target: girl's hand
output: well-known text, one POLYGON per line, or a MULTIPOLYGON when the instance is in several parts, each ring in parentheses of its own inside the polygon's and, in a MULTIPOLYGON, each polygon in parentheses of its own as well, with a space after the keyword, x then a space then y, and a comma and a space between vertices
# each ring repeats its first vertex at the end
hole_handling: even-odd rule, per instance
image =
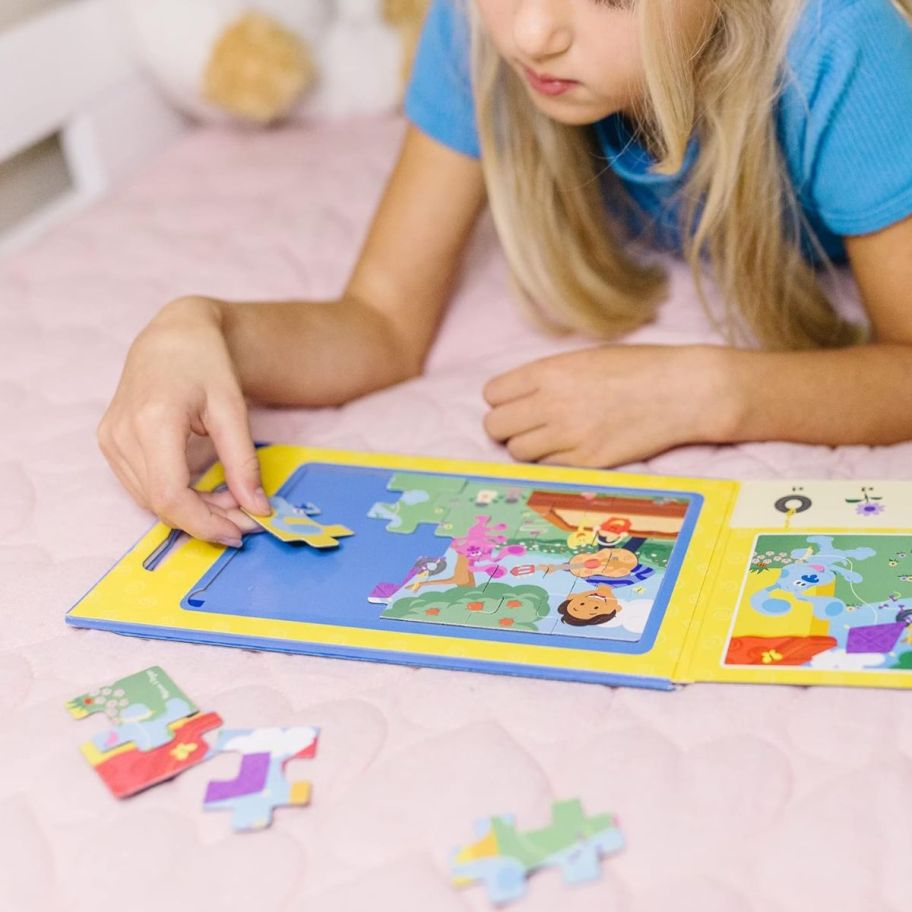
POLYGON ((493 439, 505 443, 511 455, 517 460, 589 467, 612 467, 648 458, 680 444, 723 441, 734 419, 734 389, 727 375, 727 349, 710 346, 601 346, 532 362, 490 380, 483 393, 491 409, 485 419, 485 429, 493 439))
POLYGON ((116 394, 98 428, 100 447, 117 476, 139 504, 152 510, 169 526, 183 529, 196 537, 238 547, 243 533, 256 526, 238 508, 239 504, 259 515, 271 512, 260 484, 258 463, 247 422, 247 410, 222 331, 223 305, 207 298, 183 298, 167 306, 140 335, 131 347, 116 394), (210 437, 224 466, 229 491, 218 494, 198 493, 191 488, 186 449, 191 432, 210 437))

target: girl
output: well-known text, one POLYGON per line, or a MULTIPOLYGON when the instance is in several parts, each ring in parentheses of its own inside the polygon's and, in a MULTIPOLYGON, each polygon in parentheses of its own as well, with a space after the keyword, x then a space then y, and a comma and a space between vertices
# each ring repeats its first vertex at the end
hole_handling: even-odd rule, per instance
POLYGON ((780 439, 820 444, 887 444, 912 436, 912 33, 912 0, 438 0, 433 0, 405 106, 411 125, 355 270, 339 302, 234 303, 190 296, 169 303, 135 341, 99 434, 106 457, 131 494, 171 525, 228 545, 239 545, 245 521, 237 506, 268 513, 248 429, 245 398, 300 406, 334 405, 420 374, 471 227, 487 200, 521 295, 546 326, 586 332, 601 341, 592 347, 519 367, 487 382, 485 429, 517 459, 608 468, 682 444, 780 439), (709 273, 723 293, 724 311, 711 314, 727 335, 727 346, 621 346, 612 342, 652 318, 665 290, 662 273, 646 255, 651 248, 679 252, 689 261, 699 286, 709 273), (839 318, 820 288, 821 272, 848 260, 866 306, 871 330, 863 331, 839 318), (191 490, 185 452, 190 431, 210 436, 226 468, 228 492, 201 495, 191 490), (622 400, 638 419, 620 439, 606 431, 605 402, 622 400))

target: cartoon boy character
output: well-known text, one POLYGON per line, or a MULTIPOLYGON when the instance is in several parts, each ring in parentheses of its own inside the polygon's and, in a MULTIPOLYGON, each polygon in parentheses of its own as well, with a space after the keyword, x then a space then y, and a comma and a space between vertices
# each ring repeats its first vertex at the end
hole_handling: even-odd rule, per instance
POLYGON ((621 517, 612 517, 601 524, 596 532, 596 542, 601 548, 617 547, 624 537, 629 537, 634 540, 630 533, 632 525, 631 520, 621 517))
POLYGON ((561 622, 573 626, 586 626, 604 624, 614 619, 623 608, 617 599, 611 586, 606 584, 599 584, 595 589, 571 595, 557 607, 558 612, 561 616, 561 622))

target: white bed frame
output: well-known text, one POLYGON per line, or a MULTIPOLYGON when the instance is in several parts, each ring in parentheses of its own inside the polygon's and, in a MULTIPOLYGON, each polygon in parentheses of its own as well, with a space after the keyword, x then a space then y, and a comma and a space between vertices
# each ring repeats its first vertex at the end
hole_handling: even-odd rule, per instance
POLYGON ((116 0, 69 0, 64 4, 0 34, 0 134, 0 163, 48 137, 58 133, 73 187, 65 196, 28 217, 0 239, 0 256, 30 241, 44 230, 101 196, 156 155, 189 127, 186 121, 169 107, 142 72, 131 50, 130 36, 116 0))

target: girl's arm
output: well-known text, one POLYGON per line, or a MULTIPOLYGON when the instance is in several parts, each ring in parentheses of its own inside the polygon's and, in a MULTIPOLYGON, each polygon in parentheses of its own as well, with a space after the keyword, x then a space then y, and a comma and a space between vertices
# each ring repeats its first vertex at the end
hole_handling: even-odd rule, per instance
POLYGON ((337 404, 419 373, 450 290, 461 253, 484 200, 484 188, 480 165, 409 128, 398 160, 345 293, 340 301, 322 303, 298 301, 236 304, 202 297, 184 297, 166 306, 132 345, 118 389, 99 427, 99 443, 116 474, 139 503, 152 509, 164 522, 201 538, 238 546, 245 520, 237 504, 257 513, 269 512, 259 481, 258 465, 248 427, 245 396, 275 403, 309 405, 337 404), (229 494, 200 495, 191 488, 185 446, 191 433, 210 435, 224 467, 229 494))
POLYGON ((847 251, 874 329, 874 340, 869 344, 834 350, 775 353, 752 352, 717 346, 604 345, 533 362, 490 380, 484 393, 491 407, 484 424, 492 438, 504 442, 514 458, 568 465, 611 467, 635 462, 684 444, 781 440, 831 446, 851 444, 884 445, 912 439, 912 218, 875 234, 846 239, 847 251))
POLYGON ((461 254, 484 201, 484 185, 479 162, 452 151, 410 126, 401 152, 342 300, 321 304, 310 302, 275 302, 220 305, 224 333, 243 391, 250 397, 277 405, 336 405, 419 374, 449 295, 461 254))
POLYGON ((725 436, 732 440, 783 440, 835 446, 847 444, 886 445, 912 439, 912 217, 871 235, 845 238, 847 253, 874 331, 871 343, 844 349, 782 354, 733 352, 729 354, 735 390, 734 407, 729 414, 733 422, 725 436))

